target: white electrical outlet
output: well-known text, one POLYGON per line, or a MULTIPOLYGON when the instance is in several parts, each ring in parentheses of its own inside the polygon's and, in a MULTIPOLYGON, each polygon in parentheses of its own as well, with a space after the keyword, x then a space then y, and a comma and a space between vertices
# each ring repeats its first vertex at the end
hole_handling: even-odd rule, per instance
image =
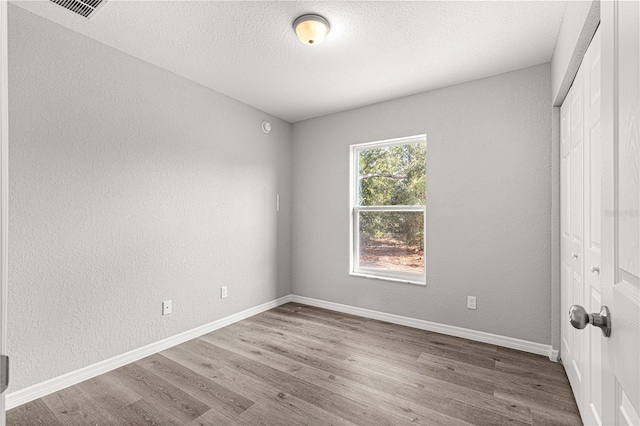
POLYGON ((220 298, 222 299, 227 297, 227 286, 222 286, 220 290, 220 298))
POLYGON ((162 315, 168 315, 172 313, 172 301, 170 300, 166 301, 165 300, 162 304, 162 315))
POLYGON ((467 308, 469 309, 476 310, 476 297, 474 296, 468 296, 467 299, 467 308))

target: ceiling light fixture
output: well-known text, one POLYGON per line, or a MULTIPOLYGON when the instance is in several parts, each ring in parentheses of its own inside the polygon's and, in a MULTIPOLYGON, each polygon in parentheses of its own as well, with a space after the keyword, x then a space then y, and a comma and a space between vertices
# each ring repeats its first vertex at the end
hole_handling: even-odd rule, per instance
POLYGON ((298 37, 302 43, 309 45, 315 45, 321 43, 329 32, 330 28, 329 22, 321 16, 314 14, 308 14, 299 17, 293 22, 293 27, 298 37))

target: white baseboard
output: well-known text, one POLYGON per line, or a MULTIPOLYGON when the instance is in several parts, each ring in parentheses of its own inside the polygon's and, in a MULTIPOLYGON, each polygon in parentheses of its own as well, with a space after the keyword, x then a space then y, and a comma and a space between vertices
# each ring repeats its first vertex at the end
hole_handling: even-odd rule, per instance
POLYGON ((80 369, 11 393, 6 395, 6 409, 8 410, 123 366, 203 335, 289 302, 294 302, 374 319, 415 328, 463 338, 547 356, 553 361, 558 361, 558 351, 547 345, 504 336, 387 313, 346 305, 295 295, 288 295, 280 298, 229 316, 145 346, 80 369))
POLYGON ((10 409, 34 400, 123 366, 159 352, 242 320, 257 314, 289 302, 292 296, 288 295, 283 297, 226 317, 145 346, 71 372, 6 395, 6 410, 10 409))
POLYGON ((536 354, 548 356, 551 361, 558 362, 558 352, 549 345, 494 334, 470 329, 392 314, 346 305, 295 295, 291 295, 291 301, 294 302, 360 316, 387 322, 439 333, 514 349, 536 354))

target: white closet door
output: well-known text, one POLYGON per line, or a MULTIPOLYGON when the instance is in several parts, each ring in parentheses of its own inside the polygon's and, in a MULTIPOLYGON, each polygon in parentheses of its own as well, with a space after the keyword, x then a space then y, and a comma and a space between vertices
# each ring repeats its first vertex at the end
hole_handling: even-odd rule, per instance
MULTIPOLYGON (((584 108, 584 68, 580 67, 570 92, 571 129, 570 134, 570 162, 571 166, 570 181, 570 197, 571 245, 570 260, 571 270, 569 306, 574 305, 585 305, 585 292, 583 276, 584 244, 584 108)), ((572 357, 570 365, 565 365, 579 406, 584 397, 585 386, 584 381, 587 368, 586 361, 586 334, 571 327, 568 331, 572 357)), ((567 307, 565 312, 569 312, 567 307)))
MULTIPOLYGON (((585 307, 589 312, 599 312, 601 305, 601 281, 600 277, 601 259, 601 243, 602 204, 601 189, 602 185, 601 127, 600 123, 601 113, 601 67, 600 30, 593 39, 581 65, 584 70, 584 181, 584 216, 585 220, 584 235, 584 271, 585 307)), ((585 337, 586 345, 585 359, 589 369, 586 375, 582 415, 586 425, 602 425, 602 411, 602 355, 602 331, 595 327, 590 327, 580 332, 585 337)))
POLYGON ((575 330, 569 322, 568 311, 571 305, 580 305, 592 312, 600 311, 601 291, 599 271, 601 252, 601 179, 600 82, 600 38, 597 32, 588 50, 561 110, 561 204, 562 266, 561 289, 562 305, 561 356, 583 419, 586 424, 601 425, 601 346, 600 329, 592 327, 586 330, 575 330))
POLYGON ((602 1, 603 107, 603 205, 604 213, 602 231, 603 240, 602 261, 602 302, 609 307, 612 320, 611 338, 603 339, 603 424, 640 425, 640 3, 636 1, 602 1))

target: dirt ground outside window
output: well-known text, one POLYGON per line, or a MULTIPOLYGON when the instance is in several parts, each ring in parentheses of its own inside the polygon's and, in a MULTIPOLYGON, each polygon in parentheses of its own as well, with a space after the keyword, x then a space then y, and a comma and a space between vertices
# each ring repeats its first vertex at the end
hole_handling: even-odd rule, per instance
POLYGON ((424 252, 416 246, 411 246, 401 241, 390 238, 371 238, 368 244, 360 247, 360 266, 364 267, 416 273, 424 273, 424 252))

